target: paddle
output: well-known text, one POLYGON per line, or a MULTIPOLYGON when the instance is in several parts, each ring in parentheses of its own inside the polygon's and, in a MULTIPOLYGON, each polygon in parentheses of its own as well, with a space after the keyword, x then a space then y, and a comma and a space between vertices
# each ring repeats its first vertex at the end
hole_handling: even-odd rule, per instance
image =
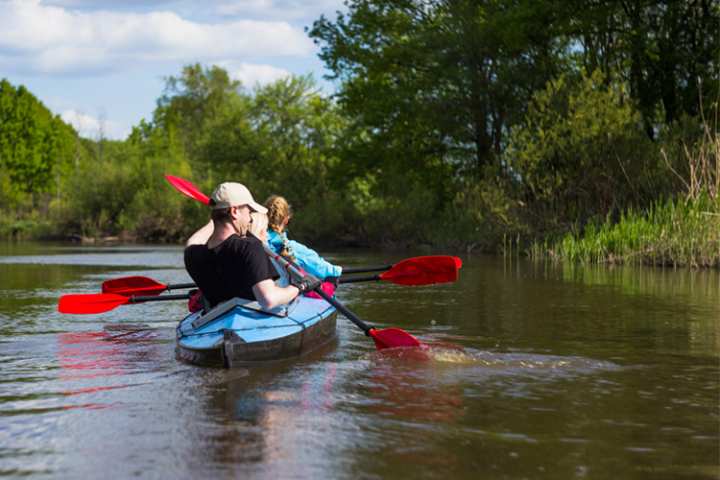
MULTIPOLYGON (((338 301, 324 292, 319 286, 314 291, 360 328, 369 336, 373 339, 378 350, 387 348, 404 347, 417 347, 422 344, 414 337, 408 333, 398 328, 391 328, 379 330, 368 325, 338 301)), ((184 194, 205 204, 209 203, 208 197, 196 188, 192 183, 174 176, 166 175, 166 179, 179 191, 184 194)), ((282 257, 276 254, 265 245, 266 254, 273 258, 296 277, 302 278, 302 274, 297 268, 282 257)))
POLYGON ((458 270, 462 263, 458 257, 448 256, 423 256, 406 259, 391 266, 386 272, 374 276, 341 278, 339 283, 348 283, 364 281, 387 281, 400 285, 415 286, 454 282, 458 279, 458 270))
MULTIPOLYGON (((365 276, 342 276, 338 279, 340 284, 374 281, 385 281, 401 285, 419 286, 440 283, 455 282, 458 277, 456 257, 446 256, 425 256, 406 259, 388 267, 388 271, 380 274, 365 276)), ((154 279, 142 276, 129 276, 108 280, 102 283, 102 292, 127 296, 136 295, 157 295, 169 290, 191 288, 195 287, 194 283, 163 284, 154 279)))
MULTIPOLYGON (((420 262, 426 265, 430 266, 434 259, 445 260, 446 256, 422 256, 404 260, 395 265, 370 266, 348 267, 343 267, 343 274, 365 273, 372 272, 381 272, 396 268, 406 267, 404 264, 412 262, 420 262)), ((462 260, 458 257, 449 257, 454 260, 457 269, 462 268, 462 260)))
POLYGON ((155 301, 178 300, 189 299, 191 295, 187 294, 156 296, 127 296, 114 294, 102 293, 100 294, 71 294, 61 296, 58 305, 58 311, 62 313, 71 314, 94 314, 106 312, 114 309, 122 305, 155 301))

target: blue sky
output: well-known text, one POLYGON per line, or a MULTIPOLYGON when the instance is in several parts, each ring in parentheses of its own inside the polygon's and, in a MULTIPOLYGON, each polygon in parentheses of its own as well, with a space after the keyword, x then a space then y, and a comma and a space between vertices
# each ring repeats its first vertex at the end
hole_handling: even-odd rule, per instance
POLYGON ((290 74, 313 74, 325 91, 330 92, 334 87, 321 79, 326 72, 317 56, 318 50, 303 30, 322 14, 334 19, 336 11, 343 9, 342 0, 106 0, 0 0, 0 78, 6 78, 14 85, 24 85, 49 108, 74 125, 83 136, 97 139, 101 133, 108 138, 123 139, 142 118, 150 119, 157 99, 162 93, 166 77, 179 74, 183 65, 199 62, 207 66, 215 64, 226 68, 233 78, 241 80, 248 87, 269 82, 290 74))

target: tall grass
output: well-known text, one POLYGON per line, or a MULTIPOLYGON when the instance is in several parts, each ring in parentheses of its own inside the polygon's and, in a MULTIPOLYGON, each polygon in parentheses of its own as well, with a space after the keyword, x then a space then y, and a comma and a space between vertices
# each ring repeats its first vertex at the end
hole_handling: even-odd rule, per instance
POLYGON ((531 255, 537 257, 546 255, 556 260, 586 263, 614 263, 701 267, 720 267, 720 201, 704 193, 695 199, 671 200, 656 203, 646 212, 627 211, 617 223, 608 220, 601 225, 589 224, 582 233, 570 233, 548 248, 543 248, 537 245, 531 250, 531 255))
POLYGON ((534 243, 529 250, 530 257, 592 264, 603 263, 645 264, 681 267, 720 267, 720 139, 715 131, 706 126, 703 139, 691 148, 682 147, 687 163, 687 173, 683 176, 672 170, 684 184, 686 191, 681 197, 655 202, 646 211, 627 210, 616 222, 609 218, 601 223, 590 223, 581 231, 571 232, 555 242, 534 243))

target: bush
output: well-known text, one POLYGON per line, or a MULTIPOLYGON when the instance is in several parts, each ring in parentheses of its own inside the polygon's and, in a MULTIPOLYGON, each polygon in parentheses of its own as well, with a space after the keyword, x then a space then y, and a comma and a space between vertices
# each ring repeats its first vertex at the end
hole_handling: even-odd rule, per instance
POLYGON ((644 133, 641 116, 633 106, 622 84, 605 79, 598 71, 591 75, 578 78, 563 76, 548 83, 546 89, 535 94, 523 124, 512 130, 504 158, 512 171, 525 185, 527 202, 537 213, 538 227, 553 230, 565 230, 568 225, 616 213, 623 207, 649 205, 658 195, 655 185, 660 169, 660 160, 653 145, 644 133))

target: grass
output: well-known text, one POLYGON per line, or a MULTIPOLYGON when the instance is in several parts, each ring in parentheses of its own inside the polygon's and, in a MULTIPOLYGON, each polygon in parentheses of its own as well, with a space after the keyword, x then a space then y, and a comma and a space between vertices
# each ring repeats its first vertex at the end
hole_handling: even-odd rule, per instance
POLYGON ((588 224, 582 232, 569 233, 556 242, 534 243, 530 250, 531 257, 592 264, 605 263, 638 264, 684 267, 720 267, 720 200, 705 193, 686 200, 670 200, 655 203, 647 212, 628 211, 616 223, 609 219, 601 224, 588 224))

